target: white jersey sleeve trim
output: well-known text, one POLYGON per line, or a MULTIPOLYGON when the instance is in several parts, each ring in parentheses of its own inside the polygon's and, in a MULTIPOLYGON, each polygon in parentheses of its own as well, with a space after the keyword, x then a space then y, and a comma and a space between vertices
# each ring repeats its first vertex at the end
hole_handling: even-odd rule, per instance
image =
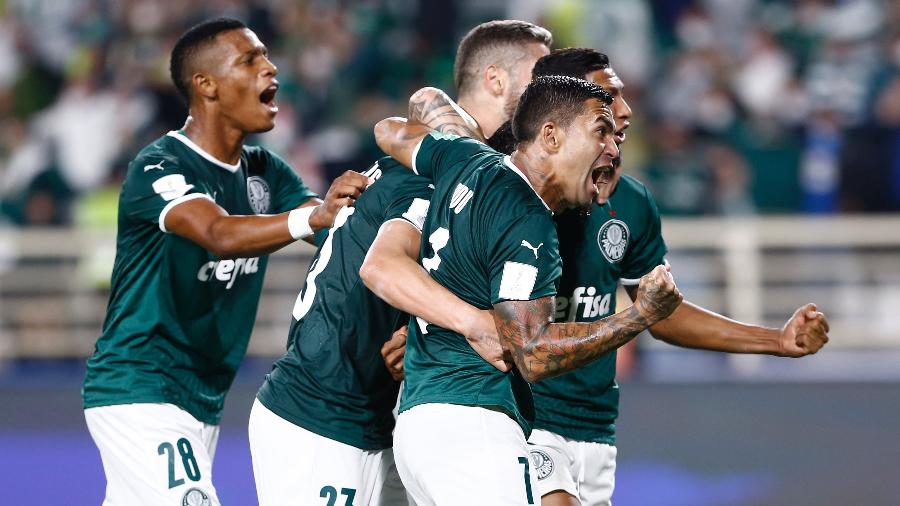
POLYGON ((381 224, 383 225, 391 222, 398 221, 404 223, 411 226, 412 227, 418 232, 421 234, 422 230, 409 220, 403 217, 396 217, 398 218, 393 218, 388 220, 381 224))
POLYGON ((412 153, 411 162, 412 170, 415 174, 420 175, 420 174, 417 168, 416 160, 421 147, 426 137, 423 137, 416 145, 412 153))
POLYGON ((191 193, 173 200, 166 205, 161 212, 159 218, 159 227, 162 232, 169 233, 165 226, 165 218, 169 211, 176 206, 182 203, 199 198, 205 198, 213 202, 215 202, 210 196, 204 193, 191 193))
MULTIPOLYGON (((641 278, 631 279, 633 278, 620 278, 621 285, 626 286, 634 286, 639 285, 641 278)), ((669 265, 668 260, 664 258, 662 265, 669 265)), ((649 271, 643 275, 647 275, 650 271, 649 271)))

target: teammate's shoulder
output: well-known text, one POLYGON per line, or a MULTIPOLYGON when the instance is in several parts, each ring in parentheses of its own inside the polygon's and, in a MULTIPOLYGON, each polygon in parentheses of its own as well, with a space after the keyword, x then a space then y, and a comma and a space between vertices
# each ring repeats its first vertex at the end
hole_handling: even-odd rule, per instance
POLYGON ((648 187, 637 179, 631 176, 622 174, 618 186, 610 199, 611 204, 625 216, 627 215, 638 221, 647 220, 659 220, 659 212, 658 207, 648 187))
POLYGON ((523 173, 504 157, 501 161, 482 170, 480 183, 477 191, 483 194, 481 199, 484 203, 486 208, 491 209, 493 213, 515 215, 535 213, 551 216, 550 210, 523 173))
POLYGON ((261 162, 263 163, 267 163, 273 160, 280 160, 280 158, 272 151, 265 147, 256 145, 245 145, 242 148, 242 157, 246 159, 249 163, 254 164, 261 162))
POLYGON ((421 186, 427 186, 431 184, 430 180, 418 175, 391 157, 382 157, 377 161, 363 173, 377 182, 383 183, 374 187, 386 188, 390 186, 406 185, 421 186))
POLYGON ((129 172, 137 175, 144 174, 154 174, 158 172, 170 172, 174 169, 181 169, 180 153, 178 152, 177 141, 167 134, 160 137, 140 150, 135 157, 129 164, 129 172))
POLYGON ((619 182, 620 188, 623 192, 644 198, 651 196, 648 188, 640 181, 636 178, 627 174, 622 174, 619 182))
POLYGON ((498 153, 493 148, 481 141, 470 137, 436 131, 430 131, 427 137, 431 138, 432 142, 442 143, 445 149, 455 151, 463 152, 470 155, 485 153, 485 154, 498 153))

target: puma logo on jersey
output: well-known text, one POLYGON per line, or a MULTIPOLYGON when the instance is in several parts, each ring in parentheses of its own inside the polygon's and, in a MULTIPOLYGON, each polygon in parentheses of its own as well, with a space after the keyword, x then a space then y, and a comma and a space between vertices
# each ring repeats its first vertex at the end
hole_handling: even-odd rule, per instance
POLYGON ((259 260, 257 256, 252 258, 238 258, 233 260, 229 259, 208 262, 203 265, 198 272, 197 279, 204 282, 210 281, 214 279, 223 282, 227 282, 226 289, 229 289, 233 286, 239 275, 245 275, 257 273, 259 260))
POLYGON ((536 260, 538 257, 538 252, 539 248, 543 246, 543 243, 541 243, 536 247, 532 246, 531 243, 526 240, 521 241, 521 246, 523 246, 533 251, 536 260))
POLYGON ((154 165, 145 165, 143 168, 144 172, 147 172, 154 169, 163 170, 165 170, 164 169, 162 165, 164 162, 164 160, 154 165))
POLYGON ((556 305, 555 320, 575 321, 579 316, 582 318, 591 318, 603 316, 609 313, 612 300, 611 293, 601 294, 597 294, 597 289, 594 287, 578 287, 573 290, 571 297, 559 296, 556 297, 556 305))

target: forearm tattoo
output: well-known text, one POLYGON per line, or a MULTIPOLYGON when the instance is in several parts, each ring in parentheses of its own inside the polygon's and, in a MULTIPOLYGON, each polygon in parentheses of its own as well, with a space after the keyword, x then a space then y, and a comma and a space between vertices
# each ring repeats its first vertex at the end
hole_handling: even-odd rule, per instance
POLYGON ((526 380, 535 381, 555 376, 584 366, 602 355, 622 346, 648 327, 650 322, 633 306, 622 312, 598 321, 587 323, 551 323, 555 304, 553 297, 547 297, 536 300, 504 302, 495 306, 495 319, 502 346, 511 354, 518 369, 526 380))
POLYGON ((439 132, 473 138, 479 140, 484 140, 477 123, 444 93, 434 90, 418 92, 411 97, 409 105, 408 117, 409 121, 421 123, 439 132))

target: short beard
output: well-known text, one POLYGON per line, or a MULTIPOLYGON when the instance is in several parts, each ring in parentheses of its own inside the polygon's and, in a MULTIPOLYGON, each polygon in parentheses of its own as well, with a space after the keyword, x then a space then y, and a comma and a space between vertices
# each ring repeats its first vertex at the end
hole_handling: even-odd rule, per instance
POLYGON ((519 101, 519 97, 511 94, 505 97, 503 108, 504 118, 504 122, 509 121, 513 118, 515 112, 519 101))

